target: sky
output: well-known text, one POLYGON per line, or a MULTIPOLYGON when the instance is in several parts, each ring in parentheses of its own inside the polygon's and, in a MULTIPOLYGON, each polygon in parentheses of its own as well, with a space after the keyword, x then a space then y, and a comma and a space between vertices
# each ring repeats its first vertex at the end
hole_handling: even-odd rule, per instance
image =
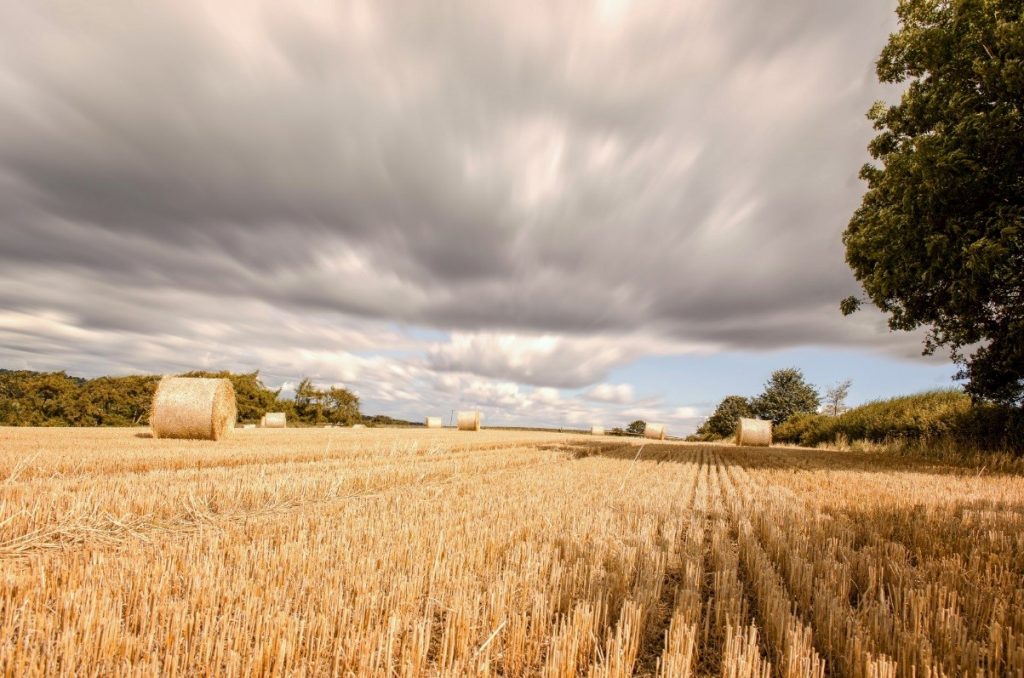
POLYGON ((773 370, 796 365, 819 387, 852 378, 851 403, 952 385, 948 357, 921 357, 921 333, 890 333, 881 313, 870 309, 843 318, 837 303, 860 290, 844 261, 841 234, 865 189, 857 176, 873 131, 864 114, 873 101, 900 95, 876 82, 873 63, 895 24, 895 0, 794 0, 763 4, 731 0, 555 2, 283 2, 166 0, 92 3, 51 1, 0 3, 0 368, 67 371, 82 376, 205 369, 260 370, 266 384, 290 390, 303 376, 356 391, 366 412, 415 419, 479 407, 487 425, 621 426, 636 418, 667 422, 670 434, 690 433, 726 394, 755 395, 773 370))

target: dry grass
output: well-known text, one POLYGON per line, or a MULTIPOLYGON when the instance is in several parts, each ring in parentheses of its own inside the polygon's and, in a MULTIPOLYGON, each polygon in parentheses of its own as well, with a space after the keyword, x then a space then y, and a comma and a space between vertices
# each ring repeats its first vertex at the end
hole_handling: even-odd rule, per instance
POLYGON ((242 430, 222 443, 149 439, 132 429, 0 429, 0 675, 87 675, 632 676, 903 676, 1022 675, 1024 669, 1024 479, 866 453, 724 447, 494 431, 335 429, 242 430))

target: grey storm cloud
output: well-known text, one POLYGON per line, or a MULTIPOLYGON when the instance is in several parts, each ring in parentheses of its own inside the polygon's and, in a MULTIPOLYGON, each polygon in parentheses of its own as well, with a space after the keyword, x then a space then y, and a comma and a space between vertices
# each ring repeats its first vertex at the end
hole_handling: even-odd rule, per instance
POLYGON ((447 331, 484 333, 484 340, 426 350, 427 368, 574 387, 598 382, 616 361, 636 357, 636 350, 587 353, 586 337, 644 333, 659 341, 755 349, 821 344, 866 346, 903 354, 916 352, 916 342, 888 336, 876 318, 844 319, 836 312, 838 299, 858 289, 844 263, 840 235, 863 189, 855 177, 872 131, 862 115, 873 100, 888 94, 875 83, 872 63, 895 22, 892 1, 748 3, 737 0, 652 3, 604 2, 529 6, 525 3, 199 3, 177 1, 138 3, 5 3, 0 13, 0 307, 19 312, 54 312, 84 331, 122 330, 156 342, 187 331, 189 319, 217 318, 266 337, 268 347, 286 343, 266 321, 276 313, 334 314, 376 327, 392 322, 447 331), (559 359, 485 357, 487 332, 559 333, 580 338, 559 359))

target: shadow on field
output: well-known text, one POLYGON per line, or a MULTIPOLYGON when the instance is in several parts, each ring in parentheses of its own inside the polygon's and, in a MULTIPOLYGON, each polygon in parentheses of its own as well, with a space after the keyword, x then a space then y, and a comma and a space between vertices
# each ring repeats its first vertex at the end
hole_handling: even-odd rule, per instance
POLYGON ((942 475, 975 475, 978 469, 944 464, 881 452, 860 452, 825 450, 795 447, 774 447, 768 448, 727 446, 711 444, 667 444, 656 442, 644 443, 637 458, 640 443, 621 443, 603 442, 571 449, 575 459, 598 456, 618 460, 657 463, 698 464, 701 460, 710 461, 713 454, 723 466, 736 466, 752 470, 764 469, 789 470, 795 473, 827 470, 884 473, 904 471, 942 475))
POLYGON ((152 432, 141 432, 133 434, 135 438, 148 439, 152 439, 153 437, 152 432))

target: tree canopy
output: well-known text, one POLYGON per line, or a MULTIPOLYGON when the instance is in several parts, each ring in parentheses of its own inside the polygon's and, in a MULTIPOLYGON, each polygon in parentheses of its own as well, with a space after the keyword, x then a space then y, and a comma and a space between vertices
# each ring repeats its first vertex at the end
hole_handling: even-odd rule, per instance
POLYGON ((636 420, 627 425, 626 432, 628 433, 641 435, 645 433, 646 429, 646 422, 643 420, 636 420))
POLYGON ((701 425, 696 432, 697 436, 705 438, 724 438, 734 434, 740 417, 753 417, 750 400, 743 396, 731 395, 725 397, 719 404, 714 411, 701 425))
MULTIPOLYGON (((88 380, 70 376, 63 372, 43 373, 39 372, 0 370, 0 425, 25 426, 122 426, 143 425, 147 423, 154 392, 161 377, 153 375, 134 375, 119 377, 100 377, 88 380)), ((282 399, 279 390, 272 390, 262 384, 258 372, 243 373, 195 371, 182 376, 195 377, 228 378, 234 387, 239 422, 256 422, 267 411, 285 411, 291 421, 312 424, 328 423, 351 424, 361 420, 358 397, 349 390, 336 386, 323 389, 315 387, 309 379, 304 380, 297 391, 295 401, 282 399)))
POLYGON ((305 378, 296 388, 294 405, 296 414, 300 419, 314 423, 328 423, 350 425, 361 421, 358 397, 346 389, 338 387, 323 389, 316 387, 309 378, 305 378))
MULTIPOLYGON (((927 327, 926 354, 946 346, 963 368, 959 376, 968 380, 967 391, 976 398, 1019 404, 1024 396, 1024 65, 1024 5, 1018 0, 899 0, 900 30, 891 36, 877 63, 877 75, 883 83, 908 83, 897 104, 876 103, 868 113, 878 133, 868 148, 877 163, 865 165, 860 174, 869 187, 844 234, 846 259, 871 301, 889 316, 889 326, 896 331, 927 327)), ((840 305, 844 313, 855 311, 861 301, 851 296, 840 305)))
POLYGON ((814 387, 807 383, 801 370, 793 367, 774 371, 765 386, 765 390, 751 401, 751 409, 755 415, 763 419, 771 420, 775 424, 779 424, 794 414, 805 412, 815 412, 820 404, 820 397, 814 387))

